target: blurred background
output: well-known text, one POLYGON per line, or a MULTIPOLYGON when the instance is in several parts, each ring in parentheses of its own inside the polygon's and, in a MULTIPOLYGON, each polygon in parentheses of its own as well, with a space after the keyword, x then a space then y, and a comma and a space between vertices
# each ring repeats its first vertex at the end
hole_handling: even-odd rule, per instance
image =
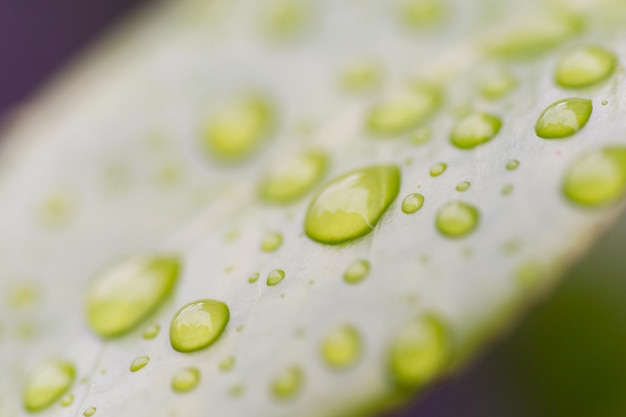
MULTIPOLYGON (((561 286, 546 300, 541 303, 510 332, 463 373, 433 389, 415 403, 390 417, 489 417, 493 416, 524 417, 614 417, 626 415, 626 304, 623 299, 626 289, 626 259, 621 255, 626 229, 626 220, 621 220, 586 258, 573 268, 561 286)), ((0 120, 10 117, 11 112, 32 96, 59 71, 76 57, 105 30, 128 13, 149 0, 92 0, 85 2, 66 0, 39 2, 24 0, 1 0, 0 5, 0 120)))

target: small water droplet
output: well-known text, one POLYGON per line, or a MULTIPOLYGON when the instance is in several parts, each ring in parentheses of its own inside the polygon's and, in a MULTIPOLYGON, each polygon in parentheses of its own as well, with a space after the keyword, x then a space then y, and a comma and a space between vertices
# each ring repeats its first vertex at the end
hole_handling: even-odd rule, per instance
POLYGON ((224 303, 220 301, 209 299, 204 299, 188 303, 180 308, 174 316, 171 322, 170 329, 170 343, 175 350, 181 352, 191 352, 200 350, 206 348, 215 342, 221 335, 229 321, 230 317, 230 312, 228 306, 224 303))
POLYGON ((390 358, 391 375, 398 387, 412 389, 422 386, 436 378, 441 370, 445 367, 449 356, 449 342, 443 324, 434 317, 429 316, 414 321, 405 325, 392 341, 389 354, 390 358))
POLYGON ((141 356, 136 358, 135 358, 132 362, 130 366, 130 371, 134 373, 140 370, 146 366, 149 362, 151 357, 147 356, 141 356))
POLYGON ((261 245, 261 250, 264 252, 273 252, 279 249, 282 245, 283 241, 283 235, 277 232, 271 232, 262 240, 261 245))
POLYGON ((508 161, 505 166, 506 170, 510 171, 514 171, 515 170, 519 167, 520 163, 518 160, 514 159, 509 161, 508 161))
POLYGON ((514 190, 514 186, 511 184, 506 184, 502 187, 501 191, 502 195, 507 196, 511 194, 514 190))
POLYGON ((617 61, 615 55, 611 52, 601 47, 595 46, 579 46, 565 53, 558 62, 555 73, 555 79, 556 83, 565 88, 583 88, 591 86, 606 79, 614 72, 617 61))
POLYGON ((252 274, 248 277, 248 282, 252 284, 257 282, 260 276, 261 275, 257 272, 252 274))
POLYGON ((537 136, 546 139, 564 138, 573 135, 584 127, 589 119, 592 112, 592 104, 591 100, 579 98, 568 98, 556 102, 547 107, 540 116, 536 124, 535 129, 537 136))
POLYGON ((424 203, 425 197, 421 194, 417 193, 413 193, 406 196, 403 200, 401 210, 406 214, 411 214, 416 212, 421 209, 424 203))
POLYGON ((26 383, 23 393, 23 403, 26 410, 30 412, 40 411, 47 408, 59 399, 70 389, 74 382, 75 378, 75 369, 71 363, 63 361, 51 361, 36 369, 29 377, 26 383))
POLYGON ((221 361, 219 364, 219 370, 223 372, 227 372, 233 369, 235 365, 236 361, 235 357, 233 356, 229 356, 221 361))
POLYGON ((321 179, 326 172, 328 164, 328 158, 325 152, 317 151, 308 151, 297 155, 287 161, 281 161, 272 165, 271 169, 267 172, 260 182, 259 191, 261 198, 272 203, 288 203, 296 201, 310 191, 321 179))
POLYGON ((413 29, 421 29, 431 27, 442 20, 446 13, 445 2, 438 0, 404 0, 401 6, 400 12, 401 20, 406 27, 413 29))
POLYGON ((32 284, 23 283, 18 285, 9 292, 8 302, 10 306, 16 309, 23 309, 32 306, 35 302, 38 296, 37 292, 32 284))
POLYGON ((291 39, 298 36, 303 33, 310 19, 311 12, 307 3, 301 0, 273 0, 262 9, 262 24, 263 30, 268 37, 275 40, 280 40, 291 39))
POLYGON ((352 93, 359 93, 367 91, 370 91, 380 84, 381 77, 379 65, 376 62, 368 61, 354 63, 346 68, 344 70, 340 78, 340 84, 343 90, 352 93))
POLYGON ((305 221, 305 232, 312 239, 320 243, 331 244, 340 244, 364 236, 372 231, 389 206, 395 199, 399 191, 400 181, 400 169, 394 165, 381 165, 355 170, 333 180, 322 188, 313 199, 307 210, 305 221))
POLYGON ((608 105, 608 101, 607 100, 603 100, 601 103, 602 106, 604 106, 608 105))
POLYGON ((510 71, 501 68, 491 72, 483 80, 480 87, 482 96, 489 100, 497 100, 505 96, 517 86, 517 80, 510 71))
POLYGON ((452 130, 450 137, 451 143, 456 147, 462 149, 472 149, 493 139, 501 129, 502 123, 501 119, 495 115, 484 113, 472 113, 458 120, 452 130))
POLYGON ((168 256, 139 256, 130 259, 107 270, 98 276, 89 290, 87 301, 87 318, 92 329, 102 337, 114 337, 127 333, 148 317, 171 293, 176 283, 180 268, 180 262, 176 257, 168 256))
POLYGON ((471 185, 471 183, 467 181, 463 181, 459 183, 458 183, 456 187, 455 186, 456 191, 463 192, 469 189, 471 185))
POLYGON ((325 363, 330 367, 336 369, 345 369, 351 367, 360 357, 362 346, 361 336, 357 329, 351 325, 341 325, 329 333, 323 341, 321 347, 321 356, 325 363))
POLYGON ((89 407, 84 410, 83 415, 85 417, 91 417, 95 414, 97 410, 96 407, 89 407))
POLYGON ((155 338, 159 333, 161 328, 159 324, 154 323, 146 327, 146 328, 143 333, 143 338, 147 340, 155 338))
POLYGON ((197 368, 189 367, 176 372, 172 379, 171 388, 176 392, 183 393, 188 392, 192 390, 197 386, 200 381, 200 372, 197 368))
POLYGON ((71 394, 67 394, 61 399, 60 404, 64 407, 68 407, 73 404, 74 400, 74 395, 70 393, 71 394))
POLYGON ((208 154, 226 162, 237 162, 251 155, 269 135, 274 126, 274 110, 268 99, 257 94, 252 94, 234 100, 217 109, 215 114, 203 127, 201 142, 203 148, 208 154))
POLYGON ((442 162, 438 162, 440 163, 435 163, 430 169, 429 173, 431 177, 437 177, 441 175, 445 172, 447 168, 447 164, 442 162))
POLYGON ((270 272, 267 277, 266 285, 269 286, 274 286, 281 282, 284 278, 285 277, 285 273, 283 270, 279 269, 275 269, 270 272))
POLYGON ((283 400, 291 398, 297 395, 301 390, 304 383, 304 374, 300 367, 293 365, 283 370, 272 382, 271 389, 273 396, 278 399, 283 400))
POLYGON ((369 262, 366 260, 360 259, 362 260, 358 260, 348 267, 344 274, 344 281, 351 284, 355 284, 359 283, 369 275, 371 267, 369 262))
POLYGON ((611 203, 623 196, 626 189, 626 147, 609 146, 601 149, 589 152, 576 159, 566 172, 562 187, 565 196, 571 201, 582 206, 594 207, 611 203))
POLYGON ((445 236, 453 238, 459 238, 465 236, 473 231, 477 226, 479 222, 479 213, 478 209, 468 203, 457 201, 453 201, 444 205, 438 212, 436 218, 436 228, 445 236))

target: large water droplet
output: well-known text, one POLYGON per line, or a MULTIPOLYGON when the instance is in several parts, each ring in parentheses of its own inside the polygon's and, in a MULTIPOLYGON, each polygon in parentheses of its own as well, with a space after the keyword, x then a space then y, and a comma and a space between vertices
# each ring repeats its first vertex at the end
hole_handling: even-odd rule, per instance
POLYGON ((170 330, 170 342, 173 348, 180 352, 191 352, 203 349, 209 346, 217 340, 224 330, 230 318, 230 312, 228 306, 224 303, 220 301, 209 299, 205 299, 189 303, 180 308, 171 321, 170 330))
POLYGON ((626 189, 626 147, 610 146, 583 155, 572 164, 567 171, 562 185, 565 196, 572 202, 585 206, 601 206, 612 202, 623 196, 626 189))
POLYGON ((382 165, 355 170, 337 178, 326 185, 313 199, 307 210, 305 221, 305 232, 312 239, 318 242, 328 244, 337 244, 349 241, 367 234, 372 231, 384 213, 397 196, 400 184, 400 171, 396 165, 382 165))
POLYGON ((370 271, 370 263, 366 260, 358 260, 348 267, 344 274, 344 281, 351 284, 355 284, 360 282, 367 277, 370 271))
POLYGON ((458 148, 463 149, 470 149, 487 142, 494 138, 499 131, 502 125, 500 118, 494 115, 485 113, 473 113, 464 117, 457 121, 451 132, 450 137, 451 143, 458 148))
POLYGON ((31 374, 26 383, 23 393, 23 405, 27 411, 34 412, 42 410, 48 407, 64 395, 70 389, 74 382, 75 378, 75 369, 71 363, 63 361, 52 361, 45 364, 31 374))
POLYGON ((556 83, 563 87, 570 88, 582 88, 590 86, 608 78, 614 72, 616 65, 616 58, 613 53, 603 48, 595 46, 580 46, 564 54, 558 62, 555 74, 555 79, 556 83))
POLYGON ((146 366, 149 362, 151 357, 147 356, 140 356, 133 360, 129 368, 132 373, 136 372, 140 370, 146 366))
POLYGON ((176 283, 180 268, 180 262, 175 256, 137 256, 107 270, 98 277, 90 288, 87 299, 87 318, 92 329, 102 337, 112 337, 121 335, 131 330, 151 314, 170 294, 176 283))
POLYGON ((327 167, 327 155, 320 151, 309 151, 300 154, 293 158, 287 161, 281 161, 274 164, 269 172, 265 175, 260 184, 260 195, 264 200, 275 203, 287 203, 295 201, 299 199, 308 192, 319 182, 326 171, 327 167))
POLYGON ((326 336, 321 345, 321 354, 322 358, 327 365, 336 369, 344 369, 353 365, 359 358, 361 353, 362 343, 360 334, 354 326, 350 325, 343 325, 336 328, 326 336))
POLYGON ((293 365, 283 370, 273 381, 271 385, 271 391, 275 398, 283 400, 291 398, 297 395, 301 390, 304 383, 304 374, 300 367, 293 365))
POLYGON ((271 232, 262 240, 261 245, 261 250, 264 252, 273 252, 277 250, 281 247, 283 242, 283 237, 281 233, 275 232, 271 232))
POLYGON ((271 104, 266 98, 259 95, 250 95, 236 99, 220 108, 216 112, 203 128, 201 144, 206 152, 219 159, 228 162, 234 162, 239 161, 251 155, 269 135, 273 127, 274 121, 274 111, 271 104))
POLYGON ((470 233, 477 227, 479 220, 479 213, 478 209, 467 203, 458 201, 454 201, 446 204, 439 210, 436 216, 436 228, 444 235, 448 237, 457 238, 462 237, 470 233))
POLYGON ((401 210, 406 214, 411 214, 416 212, 421 209, 424 203, 425 197, 421 194, 417 193, 413 193, 406 196, 403 200, 401 210))
POLYGON ((449 345, 444 328, 440 321, 432 317, 426 317, 407 324, 393 340, 390 350, 390 366, 393 379, 399 388, 414 388, 422 386, 434 379, 446 364, 449 354, 449 345))
POLYGON ((192 390, 197 386, 200 381, 200 371, 196 368, 191 367, 183 369, 177 372, 173 377, 171 385, 173 390, 180 393, 188 392, 192 390))
POLYGON ((546 139, 563 138, 573 135, 585 126, 592 112, 592 104, 591 100, 579 98, 570 98, 558 101, 552 104, 545 109, 540 116, 536 124, 535 129, 537 136, 546 139))
POLYGON ((266 285, 269 286, 274 286, 281 282, 285 277, 285 273, 283 270, 279 269, 275 269, 270 272, 267 277, 266 285))

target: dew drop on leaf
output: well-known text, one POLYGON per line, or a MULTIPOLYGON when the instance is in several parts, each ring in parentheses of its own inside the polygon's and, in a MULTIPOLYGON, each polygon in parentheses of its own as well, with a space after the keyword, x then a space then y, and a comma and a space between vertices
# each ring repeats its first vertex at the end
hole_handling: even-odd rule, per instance
POLYGON ((133 373, 138 371, 145 367, 149 362, 151 357, 147 356, 141 356, 136 358, 135 358, 132 362, 129 369, 133 373))
POLYGON ((355 284, 359 283, 366 278, 369 273, 371 268, 370 263, 366 260, 360 259, 362 260, 358 260, 348 267, 344 274, 344 281, 350 284, 355 284))
POLYGON ((320 243, 331 244, 343 243, 365 235, 372 231, 389 206, 395 199, 399 191, 401 171, 394 165, 381 165, 356 170, 336 178, 322 188, 313 199, 307 210, 305 221, 305 232, 312 239, 320 243))
POLYGON ((457 201, 453 201, 446 204, 437 212, 435 224, 440 233, 448 237, 457 238, 465 236, 473 231, 477 227, 479 220, 479 213, 478 209, 468 203, 457 201))
POLYGON ((93 416, 96 412, 96 407, 92 407, 94 406, 90 407, 89 407, 84 410, 83 415, 85 417, 89 417, 93 416))
POLYGON ((425 198, 422 194, 418 193, 411 193, 404 198, 402 202, 401 208, 404 214, 411 214, 416 212, 421 209, 424 203, 425 198))
POLYGON ((467 181, 463 181, 459 183, 458 183, 456 187, 455 186, 456 191, 463 192, 469 189, 471 185, 471 183, 467 181))
POLYGON ((506 170, 511 171, 512 171, 516 170, 519 166, 520 164, 518 160, 514 159, 509 161, 508 161, 505 166, 506 170))
POLYGON ((380 83, 381 79, 380 69, 377 63, 370 61, 356 62, 346 68, 341 75, 340 84, 343 90, 352 93, 359 93, 372 90, 380 83))
POLYGON ((281 400, 289 399, 296 396, 302 389, 304 382, 304 374, 301 368, 295 365, 291 365, 285 369, 278 375, 274 379, 271 384, 271 391, 274 397, 281 400))
POLYGON ((613 53, 601 47, 595 46, 580 46, 565 53, 558 62, 555 73, 555 82, 562 87, 575 89, 588 87, 606 79, 614 72, 617 60, 613 53))
POLYGON ((502 122, 500 118, 494 115, 485 113, 472 113, 458 120, 454 126, 450 135, 451 143, 456 147, 462 149, 470 149, 487 142, 493 139, 497 134, 502 126, 502 122))
POLYGON ((61 399, 60 404, 64 407, 68 407, 73 404, 74 400, 74 395, 70 393, 71 394, 67 394, 61 399))
POLYGON ((152 324, 147 327, 146 328, 143 333, 143 338, 147 340, 155 338, 159 333, 160 331, 160 325, 155 323, 153 324, 152 324))
POLYGON ((235 366, 236 360, 234 356, 228 356, 228 357, 224 359, 219 363, 219 367, 220 371, 225 372, 232 370, 235 366))
POLYGON ((441 175, 445 172, 447 168, 447 164, 446 163, 438 162, 433 165, 430 169, 429 173, 431 177, 437 177, 441 175))
POLYGON ((74 367, 71 363, 64 361, 51 361, 38 368, 29 377, 26 383, 23 394, 23 403, 26 410, 32 412, 44 410, 60 398, 70 389, 74 382, 75 378, 75 371, 74 367))
POLYGON ((480 86, 481 93, 483 97, 489 100, 497 100, 505 96, 517 86, 517 80, 510 71, 503 69, 499 69, 490 73, 482 82, 480 86))
POLYGON ((267 277, 266 285, 269 286, 274 286, 280 283, 285 277, 285 273, 283 270, 279 269, 275 269, 270 272, 267 277))
POLYGON ((537 136, 546 139, 555 139, 568 137, 574 134, 583 128, 589 119, 592 112, 592 104, 591 100, 579 98, 568 98, 556 102, 547 107, 540 116, 536 124, 535 129, 537 136))
POLYGON ((260 247, 263 252, 273 252, 277 250, 281 247, 283 242, 283 237, 281 233, 275 232, 270 232, 262 241, 260 247))
POLYGON ((220 301, 209 299, 204 299, 188 303, 180 308, 174 316, 171 322, 169 335, 171 345, 176 351, 183 352, 193 352, 206 348, 216 341, 221 335, 229 321, 230 317, 230 312, 228 306, 224 303, 220 301))
POLYGON ((191 391, 197 386, 200 381, 200 372, 197 368, 189 367, 176 372, 172 379, 171 385, 172 389, 176 392, 182 393, 191 391))
POLYGON ((248 277, 248 282, 252 284, 257 282, 260 276, 261 275, 257 272, 252 274, 248 277))
POLYGON ((362 348, 362 340, 359 332, 353 325, 341 325, 330 332, 323 341, 320 348, 323 361, 330 367, 336 369, 345 369, 350 367, 359 359, 362 348))

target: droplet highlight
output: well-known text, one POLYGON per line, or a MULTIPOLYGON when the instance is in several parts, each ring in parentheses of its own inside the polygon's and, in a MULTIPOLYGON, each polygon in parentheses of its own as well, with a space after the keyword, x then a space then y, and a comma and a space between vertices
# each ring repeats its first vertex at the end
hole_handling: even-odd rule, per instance
POLYGON ((224 303, 220 301, 211 299, 204 299, 188 303, 180 308, 171 321, 170 330, 170 341, 171 345, 176 351, 183 352, 192 352, 204 349, 211 345, 220 337, 229 321, 230 317, 230 312, 228 306, 224 303))

